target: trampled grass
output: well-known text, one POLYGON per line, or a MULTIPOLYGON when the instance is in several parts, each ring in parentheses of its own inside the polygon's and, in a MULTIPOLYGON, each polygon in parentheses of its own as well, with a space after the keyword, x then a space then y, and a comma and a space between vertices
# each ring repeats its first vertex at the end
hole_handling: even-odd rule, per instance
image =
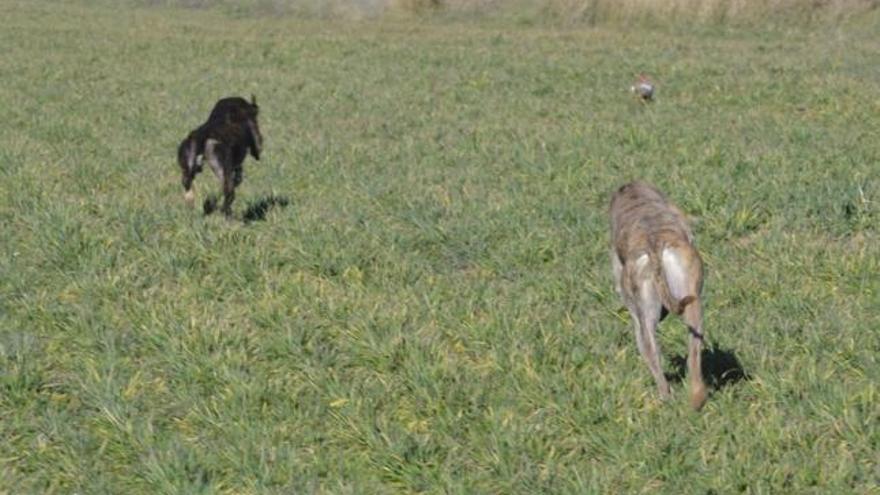
MULTIPOLYGON (((158 8, 116 9, 92 3, 6 2, 1 16, 0 165, 0 492, 24 493, 877 493, 879 478, 880 249, 877 236, 880 153, 879 42, 871 29, 645 31, 408 20, 359 23, 229 15, 223 11, 158 8), (675 400, 661 404, 635 348, 627 316, 612 290, 607 255, 607 202, 614 187, 637 176, 658 184, 692 216, 708 272, 705 293, 708 363, 716 389, 701 414, 688 410, 684 382, 674 384, 675 400), (266 143, 262 162, 247 161, 234 222, 184 209, 174 147, 221 96, 257 94, 266 143), (655 104, 641 105, 626 93, 633 76, 644 70, 660 85, 655 104)), ((666 370, 678 376, 686 338, 681 324, 670 318, 660 330, 666 370)), ((211 174, 201 174, 196 185, 201 200, 217 187, 211 174)))

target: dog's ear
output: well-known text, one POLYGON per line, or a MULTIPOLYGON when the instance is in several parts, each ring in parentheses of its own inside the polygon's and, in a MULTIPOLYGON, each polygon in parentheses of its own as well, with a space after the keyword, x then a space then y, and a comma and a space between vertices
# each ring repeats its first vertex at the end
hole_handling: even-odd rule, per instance
POLYGON ((259 161, 262 148, 262 137, 256 119, 246 119, 246 125, 249 140, 248 145, 251 154, 255 159, 259 161))

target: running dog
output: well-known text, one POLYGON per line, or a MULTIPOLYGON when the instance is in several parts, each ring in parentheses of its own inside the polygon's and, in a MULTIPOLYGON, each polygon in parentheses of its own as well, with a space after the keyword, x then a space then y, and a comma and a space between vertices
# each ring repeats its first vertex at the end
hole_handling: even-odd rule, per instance
POLYGON ((260 132, 257 118, 259 109, 253 95, 251 102, 239 97, 223 98, 216 103, 206 122, 189 133, 178 147, 178 162, 182 171, 182 184, 185 190, 184 197, 187 204, 193 206, 195 198, 193 182, 196 175, 201 172, 205 160, 220 181, 224 197, 222 211, 227 217, 231 216, 231 206, 235 198, 235 188, 241 183, 243 176, 242 164, 248 152, 259 162, 263 139, 260 132))
POLYGON ((612 248, 611 259, 616 290, 626 305, 633 319, 637 345, 653 376, 661 398, 665 400, 670 397, 670 388, 660 366, 660 352, 656 337, 657 324, 668 311, 680 315, 689 329, 688 366, 690 381, 690 403, 698 411, 706 401, 707 393, 701 370, 701 350, 704 338, 700 295, 703 281, 702 259, 694 246, 693 235, 683 212, 667 200, 661 192, 652 186, 641 182, 632 182, 621 187, 613 195, 610 206, 612 248))

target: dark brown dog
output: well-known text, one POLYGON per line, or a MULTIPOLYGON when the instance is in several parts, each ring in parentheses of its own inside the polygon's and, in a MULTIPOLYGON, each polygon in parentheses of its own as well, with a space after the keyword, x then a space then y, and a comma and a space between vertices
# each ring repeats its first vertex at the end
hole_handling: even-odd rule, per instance
POLYGON ((616 289, 628 308, 634 322, 637 345, 656 382, 661 398, 666 399, 670 396, 670 387, 661 369, 659 348, 656 337, 656 328, 663 315, 664 310, 680 315, 689 329, 688 364, 690 380, 690 401, 693 408, 699 410, 705 402, 708 393, 701 372, 701 348, 704 337, 700 296, 703 278, 701 258, 693 243, 693 237, 684 214, 653 186, 639 182, 633 182, 623 186, 613 195, 610 208, 612 243, 611 257, 616 289))
POLYGON ((259 161, 263 138, 260 132, 257 118, 259 109, 253 96, 251 103, 240 97, 223 98, 216 103, 206 122, 191 132, 180 144, 178 150, 178 162, 182 171, 182 183, 185 190, 184 200, 192 207, 195 197, 193 187, 193 179, 202 170, 203 160, 207 160, 213 171, 220 181, 224 196, 223 211, 225 215, 230 216, 232 203, 235 197, 235 188, 241 183, 243 175, 242 164, 248 152, 259 161))

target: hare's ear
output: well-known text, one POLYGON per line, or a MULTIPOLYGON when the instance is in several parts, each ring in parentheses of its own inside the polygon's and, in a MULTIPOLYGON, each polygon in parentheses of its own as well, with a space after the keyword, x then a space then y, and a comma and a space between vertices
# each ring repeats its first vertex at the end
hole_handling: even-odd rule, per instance
POLYGON ((252 94, 251 105, 256 108, 258 108, 257 101, 256 103, 256 98, 254 94, 252 94))

